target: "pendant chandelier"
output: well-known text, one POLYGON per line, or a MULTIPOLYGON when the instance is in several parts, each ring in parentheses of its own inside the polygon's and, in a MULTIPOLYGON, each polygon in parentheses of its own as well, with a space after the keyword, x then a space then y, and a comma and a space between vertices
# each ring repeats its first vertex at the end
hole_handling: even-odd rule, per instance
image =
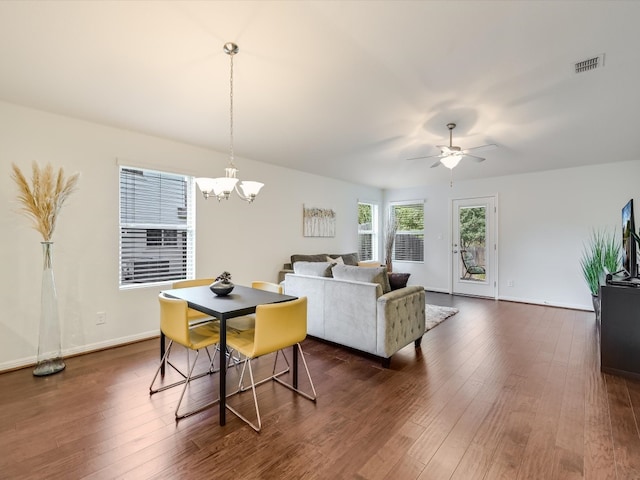
POLYGON ((238 53, 239 49, 235 43, 230 42, 225 44, 223 48, 225 53, 229 55, 230 59, 230 155, 229 164, 225 170, 225 177, 209 178, 204 177, 196 178, 196 182, 206 200, 210 197, 215 196, 219 201, 223 199, 227 200, 234 189, 240 198, 250 203, 254 201, 260 190, 264 184, 259 182, 251 181, 240 181, 237 177, 238 170, 235 166, 234 161, 234 149, 233 108, 233 61, 234 55, 238 53))

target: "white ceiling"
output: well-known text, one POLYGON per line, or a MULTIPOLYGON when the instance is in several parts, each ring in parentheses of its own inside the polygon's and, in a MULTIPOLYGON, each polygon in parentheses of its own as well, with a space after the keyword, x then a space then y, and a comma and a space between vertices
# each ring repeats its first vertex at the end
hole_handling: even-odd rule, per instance
POLYGON ((443 167, 429 168, 433 160, 409 161, 405 158, 439 153, 434 145, 448 143, 447 123, 455 121, 454 143, 464 148, 487 143, 499 144, 482 164, 465 159, 454 171, 454 180, 460 180, 627 160, 640 159, 639 109, 640 105, 640 1, 491 1, 303 1, 158 1, 0 1, 0 99, 28 106, 225 151, 229 143, 229 57, 221 51, 225 41, 237 42, 241 51, 235 58, 235 151, 243 178, 252 176, 242 165, 242 157, 383 188, 416 186, 449 181, 449 171, 443 167), (573 73, 574 62, 605 53, 605 68, 578 75, 573 73))

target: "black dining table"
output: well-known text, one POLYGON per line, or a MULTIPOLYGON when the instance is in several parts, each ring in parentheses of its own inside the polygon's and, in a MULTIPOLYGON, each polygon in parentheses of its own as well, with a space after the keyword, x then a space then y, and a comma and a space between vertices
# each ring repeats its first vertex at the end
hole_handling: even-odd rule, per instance
MULTIPOLYGON (((280 303, 294 300, 299 297, 287 295, 236 285, 231 293, 225 296, 216 296, 208 286, 201 286, 166 290, 162 292, 167 296, 187 301, 189 308, 193 309, 220 320, 220 342, 219 346, 223 360, 227 351, 226 338, 226 321, 231 318, 255 313, 257 305, 280 303)), ((220 425, 225 425, 226 421, 226 361, 220 361, 220 388, 219 419, 220 425)), ((294 347, 293 367, 294 385, 297 385, 297 363, 298 355, 297 348, 294 347)), ((161 355, 164 350, 164 336, 161 334, 161 355)))

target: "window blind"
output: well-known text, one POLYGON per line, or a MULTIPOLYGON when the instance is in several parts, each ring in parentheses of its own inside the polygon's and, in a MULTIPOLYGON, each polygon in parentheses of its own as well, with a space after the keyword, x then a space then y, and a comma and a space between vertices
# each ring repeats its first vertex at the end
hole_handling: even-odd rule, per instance
POLYGON ((194 183, 192 177, 136 168, 120 167, 120 286, 146 284, 193 278, 195 249, 194 248, 194 183))
POLYGON ((398 261, 407 261, 424 262, 424 203, 408 203, 406 204, 396 204, 392 205, 392 214, 397 219, 398 227, 395 237, 393 256, 393 260, 398 261))
POLYGON ((358 203, 358 252, 360 260, 373 260, 377 258, 378 243, 377 220, 377 205, 365 203, 358 203))

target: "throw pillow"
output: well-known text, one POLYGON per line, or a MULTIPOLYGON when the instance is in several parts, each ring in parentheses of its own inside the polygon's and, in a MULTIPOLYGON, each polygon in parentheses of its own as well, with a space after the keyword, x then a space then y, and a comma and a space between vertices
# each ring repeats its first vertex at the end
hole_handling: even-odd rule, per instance
POLYGON ((363 268, 355 266, 345 265, 334 265, 332 269, 333 277, 339 279, 357 281, 371 283, 377 283, 381 285, 383 293, 387 293, 391 290, 386 269, 386 267, 381 267, 363 268))
POLYGON ((296 274, 313 276, 326 277, 331 277, 331 268, 332 264, 328 262, 308 262, 300 261, 293 264, 294 273, 296 274))
POLYGON ((339 254, 329 254, 329 256, 333 258, 342 257, 343 261, 345 265, 350 265, 357 266, 359 260, 359 256, 357 252, 353 252, 355 253, 339 254))
POLYGON ((389 273, 388 276, 390 284, 391 290, 395 290, 403 288, 407 285, 408 280, 410 276, 410 273, 389 273))
POLYGON ((359 261, 358 264, 359 267, 367 267, 365 268, 379 267, 381 266, 380 262, 375 260, 369 260, 365 261, 359 261))
POLYGON ((326 259, 326 261, 334 265, 336 264, 340 264, 344 265, 344 261, 341 256, 334 258, 327 256, 326 259))

